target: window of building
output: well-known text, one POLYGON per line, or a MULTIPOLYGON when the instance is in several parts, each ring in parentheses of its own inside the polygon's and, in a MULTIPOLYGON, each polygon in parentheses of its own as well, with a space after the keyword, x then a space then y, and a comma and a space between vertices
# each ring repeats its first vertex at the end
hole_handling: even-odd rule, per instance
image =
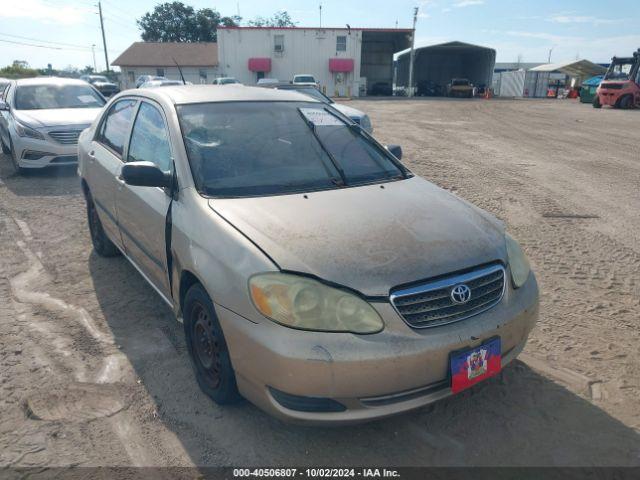
POLYGON ((206 69, 200 69, 199 72, 200 83, 207 83, 207 73, 206 69))
POLYGON ((274 35, 274 51, 277 52, 283 52, 284 50, 284 35, 274 35))
POLYGON ((156 71, 156 75, 164 77, 165 75, 165 69, 163 68, 157 68, 156 71))
POLYGON ((337 36, 336 39, 336 51, 346 51, 347 40, 347 36, 337 36))

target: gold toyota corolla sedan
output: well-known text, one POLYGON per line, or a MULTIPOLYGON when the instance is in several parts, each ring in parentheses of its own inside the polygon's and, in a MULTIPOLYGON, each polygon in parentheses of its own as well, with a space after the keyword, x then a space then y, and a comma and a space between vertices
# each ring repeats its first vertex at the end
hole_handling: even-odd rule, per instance
POLYGON ((218 404, 229 404, 244 397, 269 413, 293 422, 335 424, 374 419, 414 409, 464 390, 498 373, 520 353, 538 316, 538 288, 524 253, 496 218, 410 172, 400 161, 402 153, 398 146, 382 146, 353 121, 331 107, 297 92, 234 86, 184 86, 122 92, 110 100, 103 112, 79 140, 79 167, 94 250, 104 257, 123 254, 182 320, 197 383, 218 404))

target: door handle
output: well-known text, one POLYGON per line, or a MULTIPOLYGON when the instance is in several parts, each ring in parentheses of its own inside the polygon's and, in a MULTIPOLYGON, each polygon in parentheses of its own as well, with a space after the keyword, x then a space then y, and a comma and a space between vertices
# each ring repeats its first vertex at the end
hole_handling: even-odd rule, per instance
POLYGON ((95 160, 95 152, 93 149, 92 151, 88 153, 88 157, 91 162, 94 162, 95 160))

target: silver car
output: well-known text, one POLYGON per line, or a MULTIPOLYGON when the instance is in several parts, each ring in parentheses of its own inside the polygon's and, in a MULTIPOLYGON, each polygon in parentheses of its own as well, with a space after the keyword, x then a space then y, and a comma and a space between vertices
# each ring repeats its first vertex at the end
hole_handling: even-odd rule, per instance
POLYGON ((524 253, 496 218, 417 176, 400 163, 401 148, 383 145, 333 108, 297 92, 232 85, 221 89, 208 86, 173 87, 123 92, 110 101, 103 113, 79 138, 79 168, 94 250, 105 257, 123 253, 182 321, 195 376, 203 391, 219 404, 233 403, 244 397, 273 415, 295 422, 330 424, 364 421, 412 410, 463 390, 496 375, 521 352, 538 315, 538 288, 524 253))
POLYGON ((103 96, 91 85, 81 80, 45 77, 41 78, 15 80, 11 83, 0 101, 0 138, 3 152, 9 154, 13 165, 17 172, 21 173, 28 169, 42 168, 51 165, 65 165, 77 163, 77 143, 80 132, 90 125, 106 102, 103 96))

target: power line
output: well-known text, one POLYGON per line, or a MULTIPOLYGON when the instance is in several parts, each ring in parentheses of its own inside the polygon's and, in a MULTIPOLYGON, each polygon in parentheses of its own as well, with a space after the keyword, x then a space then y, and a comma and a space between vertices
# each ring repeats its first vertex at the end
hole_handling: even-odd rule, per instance
POLYGON ((42 48, 57 50, 77 51, 88 52, 87 50, 83 50, 76 48, 64 47, 44 45, 41 45, 30 43, 15 41, 3 39, 0 39, 0 42, 8 43, 18 45, 28 46, 42 48))
POLYGON ((11 34, 1 33, 0 31, 0 35, 8 37, 20 39, 24 40, 35 41, 41 43, 48 44, 65 46, 81 48, 85 49, 89 49, 92 47, 85 46, 78 44, 73 44, 69 43, 52 41, 48 40, 43 40, 34 38, 11 34))

